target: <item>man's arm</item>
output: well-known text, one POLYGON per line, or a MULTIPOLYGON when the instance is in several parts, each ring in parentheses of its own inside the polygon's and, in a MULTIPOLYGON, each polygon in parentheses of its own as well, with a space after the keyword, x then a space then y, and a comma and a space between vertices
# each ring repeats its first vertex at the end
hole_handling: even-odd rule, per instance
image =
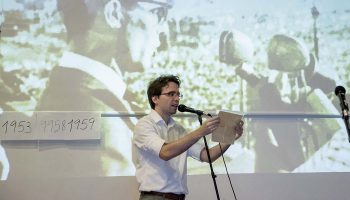
POLYGON ((187 150, 194 144, 202 137, 211 133, 218 127, 219 123, 219 118, 217 117, 213 117, 204 122, 202 126, 181 138, 172 142, 168 143, 164 143, 164 144, 161 149, 159 155, 160 158, 167 161, 179 155, 187 150))
MULTIPOLYGON (((213 162, 223 154, 230 146, 230 144, 221 144, 222 152, 221 152, 219 144, 209 149, 209 153, 211 158, 212 163, 213 162)), ((201 152, 201 153, 200 157, 203 162, 209 162, 209 161, 206 150, 204 147, 201 152)))

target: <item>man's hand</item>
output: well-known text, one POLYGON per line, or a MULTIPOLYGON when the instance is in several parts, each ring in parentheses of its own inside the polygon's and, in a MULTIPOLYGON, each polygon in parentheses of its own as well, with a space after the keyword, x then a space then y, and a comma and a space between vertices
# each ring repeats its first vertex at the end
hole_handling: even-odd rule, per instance
POLYGON ((199 128, 202 133, 202 137, 203 136, 207 135, 211 133, 218 128, 220 121, 219 117, 217 116, 215 117, 213 117, 206 120, 200 128, 199 128))
POLYGON ((202 137, 211 133, 217 128, 218 128, 219 122, 220 122, 219 117, 212 117, 214 118, 210 118, 203 123, 199 128, 187 134, 183 137, 177 140, 173 141, 169 143, 164 143, 159 154, 160 158, 166 161, 171 159, 179 155, 187 150, 202 137))

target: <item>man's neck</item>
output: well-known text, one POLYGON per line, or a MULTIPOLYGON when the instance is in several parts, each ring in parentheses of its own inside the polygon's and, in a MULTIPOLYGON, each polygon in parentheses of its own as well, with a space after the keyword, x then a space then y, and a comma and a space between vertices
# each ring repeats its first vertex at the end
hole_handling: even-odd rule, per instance
POLYGON ((170 115, 163 112, 159 109, 157 108, 153 109, 160 115, 167 125, 168 125, 168 124, 170 120, 170 115))

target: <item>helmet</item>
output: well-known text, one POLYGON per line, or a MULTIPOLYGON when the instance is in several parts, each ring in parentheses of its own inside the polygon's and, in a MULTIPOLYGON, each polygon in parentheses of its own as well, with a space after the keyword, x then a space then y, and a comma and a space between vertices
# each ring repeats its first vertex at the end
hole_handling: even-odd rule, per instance
POLYGON ((269 42, 267 50, 268 58, 268 68, 281 71, 290 72, 307 68, 309 64, 310 60, 310 56, 308 51, 304 45, 304 44, 294 38, 284 35, 277 34, 273 36, 269 42))
POLYGON ((163 7, 172 8, 174 4, 174 0, 137 0, 140 2, 145 2, 159 5, 163 7))
POLYGON ((251 40, 248 36, 243 33, 236 30, 232 30, 234 31, 225 31, 221 33, 219 47, 219 57, 220 61, 225 63, 228 64, 232 64, 234 65, 251 60, 253 56, 253 44, 251 40))

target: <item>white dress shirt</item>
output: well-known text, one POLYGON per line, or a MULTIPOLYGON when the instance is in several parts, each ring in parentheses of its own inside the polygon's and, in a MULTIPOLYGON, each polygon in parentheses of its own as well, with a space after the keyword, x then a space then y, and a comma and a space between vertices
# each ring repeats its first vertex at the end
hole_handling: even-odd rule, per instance
POLYGON ((186 130, 180 125, 176 124, 174 120, 171 117, 168 126, 165 122, 155 110, 152 110, 150 114, 140 119, 136 125, 134 132, 133 144, 134 150, 134 161, 136 168, 136 178, 140 185, 139 188, 140 191, 147 191, 170 192, 180 194, 188 194, 187 181, 187 156, 190 156, 200 161, 200 153, 204 146, 202 144, 196 143, 188 150, 172 159, 166 161, 162 160, 159 156, 160 151, 164 143, 168 143, 182 137, 186 134, 186 130))

